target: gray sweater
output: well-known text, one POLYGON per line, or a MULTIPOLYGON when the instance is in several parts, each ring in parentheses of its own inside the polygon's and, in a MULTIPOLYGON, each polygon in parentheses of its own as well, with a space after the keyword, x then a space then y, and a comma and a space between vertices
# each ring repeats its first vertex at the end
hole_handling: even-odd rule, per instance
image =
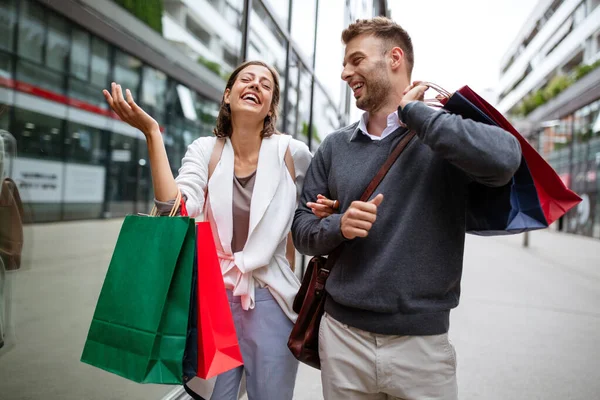
POLYGON ((296 212, 292 228, 294 244, 301 253, 312 255, 326 255, 342 244, 343 249, 332 270, 326 285, 328 296, 325 310, 341 323, 374 333, 400 335, 433 335, 448 332, 450 310, 458 305, 463 261, 467 184, 473 180, 491 186, 500 186, 508 183, 521 162, 521 151, 518 141, 503 129, 482 124, 440 111, 433 110, 422 103, 412 102, 401 112, 402 120, 417 134, 392 167, 373 195, 384 193, 384 199, 378 210, 378 217, 367 237, 347 240, 341 234, 340 223, 342 214, 362 193, 394 147, 408 131, 402 127, 380 141, 373 141, 360 132, 356 123, 327 136, 317 151, 307 172, 300 205, 296 212), (340 212, 324 219, 316 218, 305 203, 316 200, 318 193, 340 201, 340 212))

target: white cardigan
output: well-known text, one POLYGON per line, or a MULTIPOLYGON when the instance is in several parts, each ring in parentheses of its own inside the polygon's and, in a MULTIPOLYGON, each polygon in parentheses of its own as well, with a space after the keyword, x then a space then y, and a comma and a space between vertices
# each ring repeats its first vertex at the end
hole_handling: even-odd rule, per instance
POLYGON ((215 137, 203 137, 196 140, 189 146, 176 181, 183 195, 187 197, 186 207, 190 217, 197 217, 204 211, 204 217, 211 225, 223 275, 227 286, 233 286, 233 295, 240 296, 245 310, 254 308, 254 297, 255 281, 268 288, 287 316, 295 323, 297 316, 292 309, 293 300, 301 284, 292 270, 286 257, 286 243, 303 183, 312 155, 305 144, 288 136, 279 134, 263 139, 260 149, 254 188, 251 200, 248 238, 242 251, 232 254, 231 245, 233 232, 232 203, 234 171, 234 153, 231 141, 227 139, 220 159, 208 184, 208 195, 205 203, 205 190, 207 186, 209 161, 216 139, 215 137), (296 176, 295 185, 286 167, 284 159, 288 145, 293 158, 296 176))

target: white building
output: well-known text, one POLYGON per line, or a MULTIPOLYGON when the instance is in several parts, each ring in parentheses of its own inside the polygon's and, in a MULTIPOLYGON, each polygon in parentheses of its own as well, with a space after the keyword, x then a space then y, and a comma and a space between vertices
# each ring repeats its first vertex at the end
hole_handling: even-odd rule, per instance
POLYGON ((551 164, 567 185, 583 197, 583 201, 577 209, 570 211, 560 224, 560 229, 593 237, 600 238, 600 134, 600 0, 540 0, 504 56, 501 65, 498 109, 511 117, 515 125, 551 164))

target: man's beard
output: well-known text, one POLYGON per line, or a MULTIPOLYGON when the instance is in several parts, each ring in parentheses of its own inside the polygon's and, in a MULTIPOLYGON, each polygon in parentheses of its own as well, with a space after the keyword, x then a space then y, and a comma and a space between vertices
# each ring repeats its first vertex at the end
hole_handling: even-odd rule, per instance
POLYGON ((385 73, 386 64, 382 61, 375 66, 374 71, 377 71, 374 77, 364 81, 368 93, 356 100, 356 106, 361 109, 370 113, 374 113, 380 110, 385 104, 390 87, 390 83, 388 78, 385 73))

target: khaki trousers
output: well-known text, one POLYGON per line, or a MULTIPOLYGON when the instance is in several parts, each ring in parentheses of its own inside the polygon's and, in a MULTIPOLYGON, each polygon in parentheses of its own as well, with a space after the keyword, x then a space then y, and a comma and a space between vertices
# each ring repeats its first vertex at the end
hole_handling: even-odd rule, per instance
POLYGON ((351 327, 341 323, 326 313, 322 318, 319 334, 319 350, 324 400, 390 400, 394 399, 409 400, 458 400, 456 373, 456 354, 447 334, 428 336, 396 336, 375 334, 351 327))

